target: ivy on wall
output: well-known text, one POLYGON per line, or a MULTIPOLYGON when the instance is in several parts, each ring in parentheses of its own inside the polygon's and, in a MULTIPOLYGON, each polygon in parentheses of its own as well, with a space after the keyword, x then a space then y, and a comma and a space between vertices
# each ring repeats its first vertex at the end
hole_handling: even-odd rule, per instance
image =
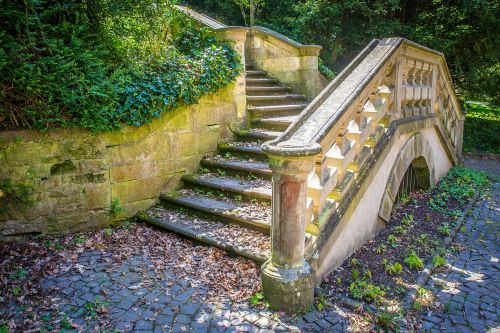
POLYGON ((232 81, 242 69, 238 55, 228 46, 216 41, 212 32, 199 26, 185 14, 176 9, 173 0, 57 0, 51 1, 28 0, 24 1, 9 1, 0 7, 0 128, 35 128, 43 130, 64 127, 86 128, 96 132, 113 130, 125 124, 139 126, 180 105, 194 103, 204 94, 215 91, 232 81))

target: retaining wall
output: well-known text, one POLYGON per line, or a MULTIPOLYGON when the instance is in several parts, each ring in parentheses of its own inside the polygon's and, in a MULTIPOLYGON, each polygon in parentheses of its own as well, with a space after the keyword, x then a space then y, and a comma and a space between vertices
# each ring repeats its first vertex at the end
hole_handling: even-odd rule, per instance
POLYGON ((202 158, 216 151, 218 142, 232 136, 231 127, 241 123, 245 106, 238 102, 245 85, 238 80, 216 93, 203 97, 197 104, 178 108, 161 116, 150 124, 139 127, 127 127, 115 132, 96 134, 82 130, 52 130, 47 133, 26 130, 18 131, 0 131, 0 179, 9 179, 14 184, 25 184, 31 188, 33 205, 27 208, 17 207, 0 214, 0 241, 28 234, 73 232, 92 227, 108 225, 117 219, 128 217, 155 204, 160 193, 178 187, 182 175, 196 170, 202 158))

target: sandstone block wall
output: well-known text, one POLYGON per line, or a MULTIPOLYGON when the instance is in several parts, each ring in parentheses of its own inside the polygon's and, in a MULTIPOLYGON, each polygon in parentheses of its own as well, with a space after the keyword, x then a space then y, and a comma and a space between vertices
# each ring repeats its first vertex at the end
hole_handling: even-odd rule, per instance
POLYGON ((318 58, 321 47, 316 45, 303 45, 269 29, 261 27, 255 27, 249 30, 249 34, 246 40, 246 56, 249 62, 257 69, 265 71, 270 76, 291 87, 293 91, 301 93, 311 100, 315 97, 325 88, 328 83, 320 73, 318 67, 318 58))
POLYGON ((138 211, 155 204, 160 193, 179 186, 181 176, 197 169, 202 158, 216 151, 218 142, 232 136, 230 126, 236 126, 243 121, 237 98, 245 88, 237 81, 216 93, 203 97, 197 104, 178 108, 165 114, 150 124, 139 127, 127 127, 115 132, 96 134, 82 130, 54 130, 47 133, 26 130, 0 132, 0 179, 9 179, 14 184, 24 184, 32 188, 31 199, 34 205, 25 209, 13 209, 0 214, 0 241, 27 234, 72 232, 96 226, 105 226, 120 218, 130 217, 138 211), (121 212, 112 215, 112 201, 119 204, 121 212))

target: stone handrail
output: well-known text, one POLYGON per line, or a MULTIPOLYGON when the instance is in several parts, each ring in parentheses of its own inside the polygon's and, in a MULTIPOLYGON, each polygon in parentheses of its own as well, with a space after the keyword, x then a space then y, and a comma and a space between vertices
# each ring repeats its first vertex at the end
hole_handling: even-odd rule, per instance
POLYGON ((310 174, 308 180, 308 196, 313 200, 315 214, 320 213, 329 196, 339 202, 354 174, 371 154, 369 146, 373 147, 392 121, 403 118, 434 113, 440 115, 443 127, 443 134, 449 147, 451 156, 454 160, 461 155, 461 124, 463 118, 451 84, 451 80, 442 54, 401 38, 391 38, 380 41, 373 40, 344 71, 323 90, 301 114, 298 120, 291 125, 284 134, 272 141, 263 145, 263 149, 273 159, 315 157, 315 172, 310 174))
MULTIPOLYGON (((310 269, 305 258, 306 249, 304 244, 306 225, 309 232, 318 236, 318 242, 323 243, 332 231, 331 223, 325 223, 335 215, 338 219, 348 207, 366 172, 366 167, 372 164, 388 140, 394 133, 394 129, 402 123, 418 119, 438 118, 435 127, 440 135, 451 161, 455 163, 460 159, 464 117, 457 101, 443 54, 401 38, 388 38, 372 41, 310 104, 281 136, 263 145, 262 149, 268 154, 269 164, 273 172, 272 259, 266 265, 262 274, 274 277, 291 274, 290 270, 299 272, 310 269)), ((316 252, 321 245, 315 244, 311 247, 316 252)))
POLYGON ((177 5, 175 7, 190 16, 194 19, 207 26, 213 29, 219 29, 226 28, 227 26, 220 22, 216 20, 201 13, 196 12, 185 6, 177 5))

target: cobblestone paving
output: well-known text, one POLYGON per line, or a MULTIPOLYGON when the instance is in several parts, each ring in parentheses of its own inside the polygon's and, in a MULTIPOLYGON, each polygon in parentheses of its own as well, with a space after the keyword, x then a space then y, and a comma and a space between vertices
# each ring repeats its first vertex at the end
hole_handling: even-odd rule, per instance
MULTIPOLYGON (((124 332, 348 332, 352 310, 329 305, 322 311, 314 311, 295 317, 280 316, 278 313, 253 307, 247 302, 234 303, 227 300, 208 302, 208 287, 201 284, 193 285, 190 279, 176 276, 166 270, 158 277, 154 264, 145 256, 131 257, 121 264, 113 262, 111 253, 103 251, 92 251, 86 250, 78 256, 78 269, 63 270, 41 281, 42 288, 55 290, 51 294, 60 299, 56 302, 61 305, 56 311, 40 310, 37 315, 67 320, 78 325, 73 332, 111 332, 115 330, 124 332)), ((427 313, 423 320, 423 330, 437 332, 481 332, 500 329, 500 304, 499 261, 500 183, 495 183, 491 193, 491 197, 478 202, 472 216, 465 221, 467 232, 456 241, 465 247, 454 258, 448 261, 454 268, 432 278, 427 287, 434 290, 435 294, 444 305, 443 313, 427 313)), ((8 313, 21 313, 15 304, 11 304, 8 313)), ((492 174, 498 170, 488 164, 484 169, 492 174)))
POLYGON ((120 265, 114 265, 110 262, 111 254, 98 251, 89 251, 79 255, 79 272, 71 271, 42 280, 42 287, 55 289, 61 299, 57 303, 62 304, 55 313, 60 319, 67 316, 67 320, 79 326, 75 330, 66 332, 90 331, 153 332, 328 332, 346 331, 348 322, 345 311, 338 308, 330 308, 321 312, 315 311, 293 318, 281 317, 276 313, 265 310, 258 310, 247 302, 234 304, 227 301, 211 304, 204 302, 204 294, 208 291, 204 285, 193 286, 185 279, 181 280, 165 271, 162 280, 157 279, 151 262, 144 258, 132 258, 120 265), (105 313, 101 313, 102 308, 106 308, 105 313))
POLYGON ((452 267, 448 272, 435 275, 429 280, 428 287, 432 290, 443 305, 443 313, 430 313, 424 317, 423 327, 426 331, 437 332, 473 332, 500 331, 500 285, 499 276, 500 266, 499 262, 500 256, 499 238, 500 224, 500 183, 495 183, 491 192, 491 197, 484 198, 478 202, 472 214, 466 220, 464 224, 466 231, 458 235, 455 242, 463 247, 457 255, 449 261, 452 267))

